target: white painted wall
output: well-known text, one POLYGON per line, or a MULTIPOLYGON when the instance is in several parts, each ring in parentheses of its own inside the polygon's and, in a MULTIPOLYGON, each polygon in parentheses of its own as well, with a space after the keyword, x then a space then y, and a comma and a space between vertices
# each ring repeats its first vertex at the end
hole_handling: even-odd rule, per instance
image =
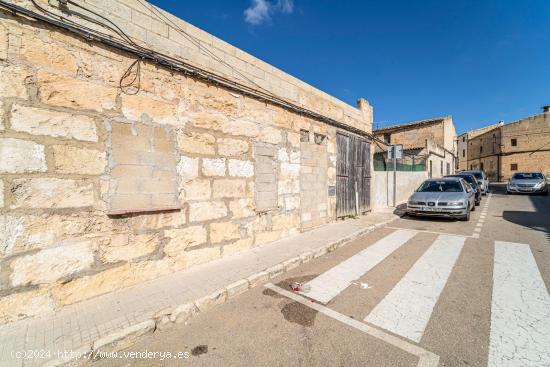
MULTIPOLYGON (((393 171, 374 171, 373 178, 371 204, 372 209, 393 206, 393 171)), ((398 171, 397 173, 396 198, 397 204, 406 202, 408 198, 423 181, 429 177, 426 171, 416 172, 406 172, 398 171)))

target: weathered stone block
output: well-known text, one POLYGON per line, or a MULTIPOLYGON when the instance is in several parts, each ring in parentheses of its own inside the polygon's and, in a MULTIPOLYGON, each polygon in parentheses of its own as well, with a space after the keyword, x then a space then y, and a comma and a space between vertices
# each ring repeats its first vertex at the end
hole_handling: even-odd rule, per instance
POLYGON ((213 181, 213 198, 237 198, 246 196, 246 181, 241 179, 218 179, 213 181))
POLYGON ((252 200, 248 199, 239 199, 235 200, 229 202, 229 207, 231 212, 234 219, 249 217, 256 215, 253 210, 253 205, 252 200))
POLYGON ((281 215, 277 215, 272 218, 272 229, 274 230, 287 229, 299 227, 300 223, 300 218, 298 215, 294 214, 283 214, 281 215))
POLYGON ((186 131, 181 130, 178 134, 178 145, 179 149, 183 152, 195 154, 215 154, 215 137, 209 134, 186 131))
POLYGON ((221 201, 213 201, 209 202, 198 202, 189 204, 189 218, 190 222, 205 221, 224 217, 228 214, 226 205, 221 201))
POLYGON ((12 193, 14 202, 11 208, 64 208, 93 206, 95 204, 94 195, 93 184, 89 182, 85 181, 51 178, 31 178, 27 179, 19 179, 13 180, 12 193))
POLYGON ((198 158, 194 158, 183 156, 181 156, 179 162, 177 166, 177 173, 181 178, 182 182, 186 182, 195 178, 198 177, 198 166, 199 160, 198 158))
MULTIPOLYGON (((0 207, 1 209, 4 205, 4 184, 2 180, 0 180, 0 207)), ((0 250, 2 246, 0 244, 0 250)))
POLYGON ((13 286, 19 286, 31 284, 46 284, 51 283, 61 278, 66 277, 90 267, 94 260, 92 249, 92 243, 89 241, 84 241, 79 243, 51 248, 43 250, 35 254, 17 258, 11 263, 12 273, 10 276, 10 281, 13 286))
POLYGON ((29 97, 28 96, 26 84, 30 82, 32 77, 32 73, 31 71, 15 65, 0 65, 0 75, 3 75, 0 79, 0 91, 2 91, 2 96, 6 98, 13 97, 25 99, 29 97))
POLYGON ((14 104, 11 111, 11 126, 13 130, 24 132, 35 135, 44 135, 63 138, 94 142, 98 141, 97 131, 95 122, 92 118, 82 115, 74 115, 67 113, 32 107, 28 107, 14 104))
POLYGON ((257 123, 246 120, 231 120, 226 122, 223 126, 223 132, 231 135, 253 137, 258 137, 260 133, 260 129, 257 123))
POLYGON ((43 172, 47 170, 47 167, 44 150, 44 146, 33 142, 19 139, 5 138, 0 138, 0 173, 18 173, 39 172, 43 172))
POLYGON ((203 113, 199 113, 201 114, 196 114, 190 119, 194 127, 210 130, 222 130, 225 125, 227 121, 227 117, 225 115, 219 114, 203 113))
POLYGON ((214 158, 216 159, 202 158, 202 171, 203 175, 210 176, 225 176, 226 174, 225 162, 225 158, 214 158))
POLYGON ((261 131, 259 137, 260 141, 267 143, 274 144, 278 144, 282 142, 282 134, 281 130, 276 128, 270 127, 264 127, 261 131))
POLYGON ((212 223, 210 226, 210 239, 212 243, 218 243, 224 241, 234 240, 240 238, 240 231, 239 224, 231 222, 224 222, 220 223, 212 223))
POLYGON ((37 77, 39 94, 41 101, 49 105, 60 106, 78 109, 101 111, 110 110, 115 107, 115 101, 117 93, 117 89, 112 87, 108 87, 82 80, 60 76, 41 71, 39 71, 37 77))
POLYGON ((281 238, 281 231, 268 231, 270 232, 265 232, 257 233, 255 237, 255 245, 260 245, 278 240, 281 238))
POLYGON ((73 147, 65 145, 57 145, 52 147, 53 151, 55 170, 60 173, 69 174, 75 174, 98 175, 104 173, 107 162, 106 153, 99 151, 90 149, 73 147))
POLYGON ((111 235, 110 242, 101 248, 100 254, 103 261, 108 262, 128 261, 136 258, 150 254, 155 250, 160 241, 160 237, 158 233, 151 234, 143 234, 130 237, 128 234, 111 235))
POLYGON ((247 142, 243 140, 227 138, 223 138, 217 140, 219 154, 223 156, 238 156, 247 153, 249 150, 249 146, 247 142))
POLYGON ((288 163, 281 163, 281 175, 284 177, 291 178, 295 178, 299 177, 300 173, 300 164, 288 163))
POLYGON ((164 251, 168 256, 176 258, 181 258, 185 256, 185 248, 194 247, 205 243, 207 239, 207 230, 202 226, 192 226, 181 229, 177 229, 165 230, 164 235, 171 240, 164 246, 164 251))
POLYGON ((208 200, 211 196, 211 187, 210 180, 204 179, 197 179, 187 182, 182 185, 182 190, 181 199, 186 201, 191 200, 208 200))
POLYGON ((4 323, 17 320, 22 318, 34 316, 53 311, 55 307, 55 304, 51 296, 43 290, 33 290, 23 293, 17 293, 1 297, 0 298, 0 322, 4 323))
POLYGON ((249 161, 230 159, 228 162, 229 175, 235 177, 252 177, 254 174, 254 167, 253 162, 249 161))

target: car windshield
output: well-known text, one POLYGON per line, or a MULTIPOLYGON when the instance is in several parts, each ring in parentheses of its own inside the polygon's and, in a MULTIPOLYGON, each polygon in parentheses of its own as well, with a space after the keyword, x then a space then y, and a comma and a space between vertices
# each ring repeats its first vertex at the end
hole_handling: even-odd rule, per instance
POLYGON ((515 175, 514 173, 513 179, 520 179, 518 180, 525 179, 543 179, 543 175, 540 173, 516 173, 515 175))
POLYGON ((451 177, 457 177, 462 178, 467 181, 467 182, 471 184, 476 185, 476 182, 473 176, 469 174, 468 175, 464 175, 448 176, 451 177))
POLYGON ((462 192, 463 190, 461 185, 459 181, 449 180, 442 180, 440 181, 426 181, 418 188, 417 192, 462 192))

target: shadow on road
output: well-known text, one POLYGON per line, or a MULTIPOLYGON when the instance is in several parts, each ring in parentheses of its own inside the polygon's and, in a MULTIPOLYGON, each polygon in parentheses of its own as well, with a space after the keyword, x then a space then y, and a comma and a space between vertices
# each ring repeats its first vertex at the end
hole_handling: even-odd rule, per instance
MULTIPOLYGON (((546 239, 550 241, 550 196, 544 195, 522 194, 515 194, 516 195, 527 196, 534 208, 534 211, 527 211, 513 210, 513 207, 509 207, 503 211, 502 218, 507 221, 516 224, 529 228, 536 231, 540 231, 545 233, 546 239)), ((506 185, 497 184, 492 186, 494 196, 507 196, 506 191, 506 185)))

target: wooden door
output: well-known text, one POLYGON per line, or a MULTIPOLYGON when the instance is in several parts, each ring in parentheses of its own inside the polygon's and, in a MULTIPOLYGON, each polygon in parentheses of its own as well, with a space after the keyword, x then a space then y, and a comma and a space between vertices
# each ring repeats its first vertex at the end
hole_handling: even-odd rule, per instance
POLYGON ((336 186, 337 208, 337 217, 343 217, 349 215, 362 214, 370 209, 370 145, 365 139, 352 135, 337 134, 337 178, 336 186))

